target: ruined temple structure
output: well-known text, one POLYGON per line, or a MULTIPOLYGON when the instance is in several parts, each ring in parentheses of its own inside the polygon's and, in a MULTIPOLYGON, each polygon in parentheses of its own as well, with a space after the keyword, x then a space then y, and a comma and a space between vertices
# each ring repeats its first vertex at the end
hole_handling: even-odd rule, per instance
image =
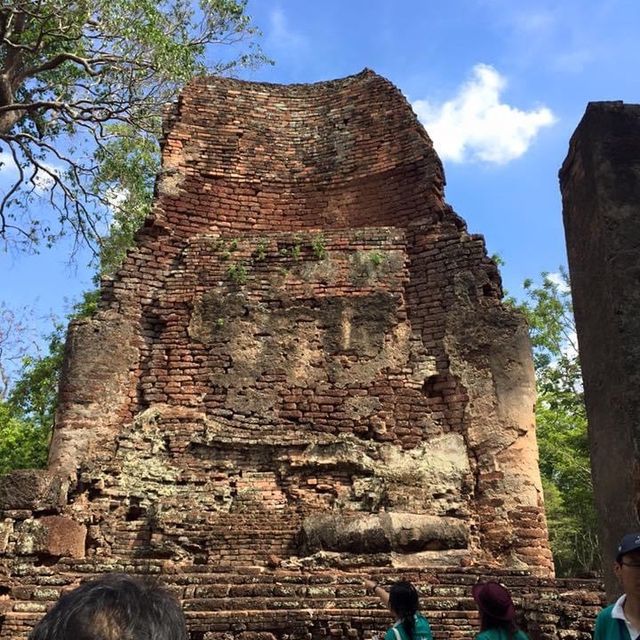
POLYGON ((613 597, 619 588, 612 571, 616 545, 624 533, 640 530, 640 468, 638 464, 640 445, 640 105, 620 102, 595 102, 589 104, 584 116, 572 138, 568 155, 560 173, 564 210, 564 219, 576 324, 584 382, 596 506, 598 510, 607 592, 613 597))
POLYGON ((469 588, 481 576, 497 576, 511 586, 527 617, 532 638, 587 638, 600 601, 590 582, 554 582, 541 492, 534 427, 534 378, 526 327, 521 317, 501 304, 501 280, 480 236, 468 233, 464 222, 443 200, 443 170, 429 138, 400 92, 386 80, 367 70, 350 78, 310 85, 279 86, 205 77, 189 85, 168 115, 154 209, 115 279, 104 283, 98 313, 71 326, 48 471, 18 471, 0 480, 0 639, 21 638, 62 591, 88 576, 114 570, 157 575, 182 598, 193 640, 256 640, 369 637, 390 623, 389 614, 362 588, 362 576, 374 576, 384 584, 403 576, 419 584, 436 637, 469 638, 476 619, 469 588))

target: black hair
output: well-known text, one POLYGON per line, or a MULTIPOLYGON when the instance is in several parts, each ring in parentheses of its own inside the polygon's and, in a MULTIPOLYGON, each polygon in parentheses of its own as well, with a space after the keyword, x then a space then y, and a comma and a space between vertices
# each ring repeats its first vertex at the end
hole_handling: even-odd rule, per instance
POLYGON ((502 629, 506 631, 511 638, 515 638, 519 628, 514 620, 503 620, 492 616, 481 610, 479 611, 480 617, 480 630, 484 631, 492 629, 502 629))
POLYGON ((30 634, 29 640, 187 640, 188 636, 184 617, 179 603, 175 597, 156 583, 121 574, 111 574, 89 581, 61 597, 30 634))
POLYGON ((390 589, 389 596, 389 607, 400 620, 409 639, 413 639, 415 624, 414 616, 419 609, 419 597, 416 589, 409 581, 400 581, 393 584, 390 589))

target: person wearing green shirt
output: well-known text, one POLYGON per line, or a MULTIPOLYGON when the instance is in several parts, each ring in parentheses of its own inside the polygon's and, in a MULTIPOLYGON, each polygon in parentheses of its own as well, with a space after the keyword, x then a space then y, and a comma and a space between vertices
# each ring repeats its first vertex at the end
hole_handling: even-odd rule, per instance
POLYGON ((475 640, 528 640, 528 636, 520 630, 515 622, 516 612, 510 593, 504 586, 496 582, 490 581, 485 583, 477 583, 472 590, 472 594, 478 608, 480 616, 480 633, 475 636, 475 640))
POLYGON ((623 593, 615 603, 602 610, 597 617, 594 633, 594 640, 637 640, 640 636, 640 533, 632 533, 624 536, 617 547, 616 559, 614 565, 614 571, 621 585, 623 593))
POLYGON ((415 587, 409 581, 399 581, 393 584, 388 592, 376 582, 369 580, 364 580, 365 587, 380 599, 383 604, 388 607, 396 619, 395 624, 387 630, 384 640, 433 640, 429 623, 419 610, 419 596, 415 587))

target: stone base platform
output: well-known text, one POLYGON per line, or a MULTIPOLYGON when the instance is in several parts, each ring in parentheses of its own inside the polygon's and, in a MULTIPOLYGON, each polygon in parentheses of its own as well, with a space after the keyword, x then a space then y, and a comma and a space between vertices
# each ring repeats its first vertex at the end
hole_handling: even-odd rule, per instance
POLYGON ((74 587, 81 581, 108 571, 120 571, 134 574, 155 576, 182 600, 192 640, 307 640, 327 638, 370 639, 379 637, 393 621, 388 611, 362 587, 362 578, 367 575, 386 586, 399 579, 410 579, 420 589, 422 610, 431 622, 434 638, 471 638, 477 629, 477 616, 470 589, 477 580, 497 579, 510 588, 522 617, 521 624, 532 640, 590 640, 596 614, 605 601, 599 581, 572 579, 544 579, 517 572, 484 572, 477 568, 434 571, 375 569, 310 569, 302 567, 277 568, 195 565, 187 567, 177 566, 170 561, 143 561, 126 564, 80 560, 61 560, 53 566, 16 564, 11 574, 0 577, 0 640, 15 640, 25 638, 33 626, 64 591, 74 587))

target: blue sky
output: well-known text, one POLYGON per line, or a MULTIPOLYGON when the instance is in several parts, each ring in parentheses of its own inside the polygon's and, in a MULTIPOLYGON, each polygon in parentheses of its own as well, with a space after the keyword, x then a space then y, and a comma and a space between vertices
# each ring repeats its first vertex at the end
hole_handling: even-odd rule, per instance
MULTIPOLYGON (((248 11, 263 32, 262 47, 277 64, 241 74, 246 79, 281 83, 313 82, 352 75, 367 67, 390 79, 406 96, 432 136, 444 162, 447 180, 446 199, 466 221, 471 232, 484 234, 489 253, 498 252, 507 264, 501 269, 506 289, 517 295, 524 278, 554 270, 566 261, 557 173, 568 147, 568 141, 590 100, 620 100, 639 103, 640 0, 451 0, 444 2, 409 0, 394 4, 388 0, 278 0, 249 0, 248 11)), ((67 263, 69 247, 64 244, 35 256, 0 254, 4 277, 0 299, 15 309, 28 308, 34 321, 64 312, 66 306, 91 284, 91 271, 84 266, 89 256, 78 254, 75 266, 67 263)))

